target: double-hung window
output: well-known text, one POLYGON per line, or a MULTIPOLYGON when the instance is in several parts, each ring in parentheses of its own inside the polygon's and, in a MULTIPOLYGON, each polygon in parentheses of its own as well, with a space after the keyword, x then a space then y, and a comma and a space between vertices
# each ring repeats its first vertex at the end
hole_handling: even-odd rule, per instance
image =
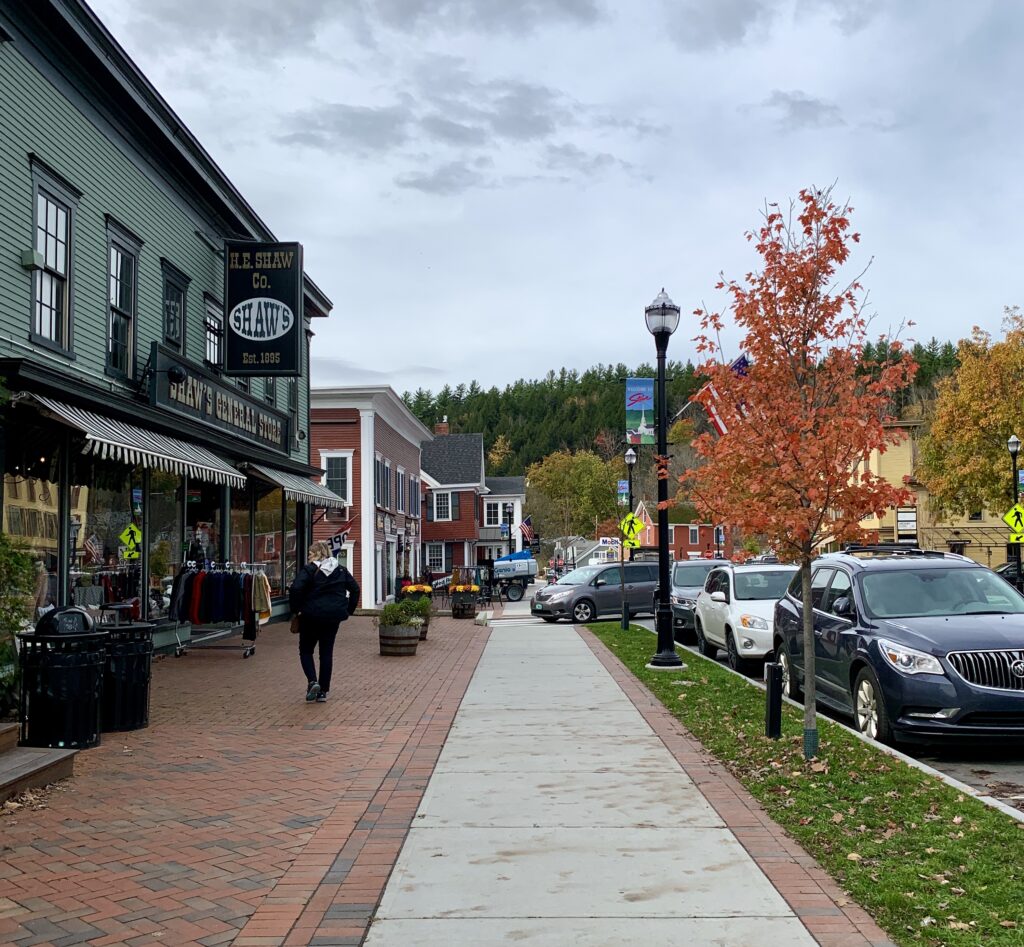
POLYGON ((343 451, 333 452, 321 451, 321 466, 325 469, 324 485, 334 493, 350 504, 351 500, 349 491, 352 451, 343 451))
POLYGON ((690 546, 697 546, 699 543, 699 526, 690 525, 688 528, 689 535, 688 540, 690 546))
POLYGON ((161 259, 163 288, 164 341, 169 346, 180 352, 184 352, 185 342, 186 318, 187 290, 190 279, 166 259, 161 259))
POLYGON ((398 512, 405 513, 407 500, 406 495, 406 487, 407 485, 404 468, 398 468, 396 472, 396 498, 395 505, 398 512))
POLYGON ((276 376, 266 376, 264 383, 264 398, 267 403, 271 405, 276 405, 277 395, 277 381, 276 376))
POLYGON ((484 525, 487 527, 497 527, 501 525, 501 515, 500 510, 501 504, 497 501, 485 501, 485 520, 484 525))
POLYGON ((136 332, 138 263, 142 242, 108 215, 107 221, 108 275, 108 325, 107 372, 113 375, 128 378, 134 374, 136 332))
POLYGON ((390 509, 393 505, 392 484, 392 469, 389 461, 385 461, 384 468, 383 502, 382 505, 386 508, 390 509))
POLYGON ((32 300, 30 335, 32 341, 47 347, 71 351, 73 338, 73 278, 72 271, 75 219, 80 192, 35 157, 30 155, 33 185, 34 221, 32 300))
POLYGON ((440 572, 444 571, 444 544, 440 542, 431 542, 426 544, 427 548, 427 567, 432 572, 440 572))
POLYGON ((434 519, 437 521, 450 521, 452 517, 451 514, 451 495, 447 492, 437 492, 433 494, 434 504, 434 519))
POLYGON ((207 296, 205 300, 205 317, 204 321, 205 335, 205 361, 211 368, 220 369, 222 362, 222 341, 224 332, 223 307, 212 297, 207 296))

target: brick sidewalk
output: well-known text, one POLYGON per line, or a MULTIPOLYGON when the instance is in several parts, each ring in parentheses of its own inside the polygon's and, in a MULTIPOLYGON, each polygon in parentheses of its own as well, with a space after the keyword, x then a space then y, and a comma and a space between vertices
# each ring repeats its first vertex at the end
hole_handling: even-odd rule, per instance
MULTIPOLYGON (((154 665, 151 723, 144 731, 105 735, 103 745, 78 755, 75 778, 47 793, 45 808, 0 815, 0 944, 29 945, 360 945, 490 632, 468 621, 436 617, 415 658, 380 658, 371 618, 355 618, 344 626, 336 647, 334 691, 327 704, 306 704, 295 639, 281 623, 264 629, 255 658, 243 660, 239 651, 196 651, 181 659, 165 658, 154 665)), ((864 912, 850 903, 817 865, 589 632, 580 630, 599 658, 819 942, 832 947, 890 943, 864 912)))
POLYGON ((356 617, 344 625, 336 646, 334 683, 329 703, 306 704, 296 640, 282 623, 265 628, 255 656, 244 661, 239 651, 194 651, 181 659, 165 658, 154 665, 150 727, 136 732, 105 734, 101 746, 77 755, 75 778, 48 794, 47 808, 0 815, 0 944, 200 945, 357 944, 361 941, 489 632, 467 620, 434 617, 415 658, 380 658, 372 619, 356 617))

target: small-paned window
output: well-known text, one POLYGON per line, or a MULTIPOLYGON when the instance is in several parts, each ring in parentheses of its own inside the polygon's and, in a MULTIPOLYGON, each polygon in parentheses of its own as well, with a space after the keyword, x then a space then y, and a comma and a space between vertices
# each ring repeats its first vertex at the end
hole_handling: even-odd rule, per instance
POLYGON ((208 365, 216 369, 220 369, 222 362, 222 343, 224 331, 223 318, 223 309, 220 304, 210 298, 206 298, 206 309, 204 322, 205 334, 205 360, 208 365))
POLYGON ((107 221, 108 268, 108 328, 107 369, 110 374, 122 377, 131 377, 134 373, 136 333, 138 263, 142 242, 129 231, 108 216, 107 221))

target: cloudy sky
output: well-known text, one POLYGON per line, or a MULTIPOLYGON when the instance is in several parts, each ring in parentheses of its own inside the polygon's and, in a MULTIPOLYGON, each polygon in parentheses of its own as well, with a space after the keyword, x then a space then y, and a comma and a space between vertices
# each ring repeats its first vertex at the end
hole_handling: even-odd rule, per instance
MULTIPOLYGON (((788 201, 804 186, 831 185, 855 206, 854 226, 863 235, 854 265, 872 264, 864 279, 879 332, 913 319, 912 338, 959 339, 976 323, 998 333, 1003 305, 1024 302, 1021 286, 1022 106, 1019 52, 1024 45, 1024 5, 1009 0, 361 0, 91 0, 97 13, 278 236, 303 241, 308 272, 336 303, 332 319, 317 324, 313 372, 315 384, 390 384, 399 391, 477 380, 483 387, 601 363, 654 361, 642 311, 663 285, 684 311, 724 302, 713 288, 719 271, 739 278, 754 261, 742 233, 755 225, 765 201, 788 201)), ((694 359, 695 320, 685 315, 669 357, 694 359)))

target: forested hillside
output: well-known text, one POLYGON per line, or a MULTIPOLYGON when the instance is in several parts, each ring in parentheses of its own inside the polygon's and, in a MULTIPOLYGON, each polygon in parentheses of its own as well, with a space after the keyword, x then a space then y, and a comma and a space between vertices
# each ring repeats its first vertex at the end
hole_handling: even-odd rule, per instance
MULTIPOLYGON (((446 386, 436 393, 420 389, 402 396, 415 415, 430 428, 447 415, 451 433, 482 433, 489 458, 487 475, 522 475, 528 466, 559 450, 589 449, 608 457, 624 450, 624 418, 625 378, 655 376, 655 368, 647 363, 631 368, 621 363, 595 366, 581 373, 574 370, 549 371, 544 378, 518 381, 511 386, 483 388, 476 380, 454 387, 446 386)), ((903 393, 904 404, 927 402, 933 396, 935 382, 957 368, 956 345, 932 338, 927 344, 915 343, 910 349, 920 368, 913 389, 903 393)), ((684 406, 701 385, 692 363, 667 362, 669 418, 684 406)), ((892 356, 885 338, 864 348, 864 362, 869 366, 892 356)))

